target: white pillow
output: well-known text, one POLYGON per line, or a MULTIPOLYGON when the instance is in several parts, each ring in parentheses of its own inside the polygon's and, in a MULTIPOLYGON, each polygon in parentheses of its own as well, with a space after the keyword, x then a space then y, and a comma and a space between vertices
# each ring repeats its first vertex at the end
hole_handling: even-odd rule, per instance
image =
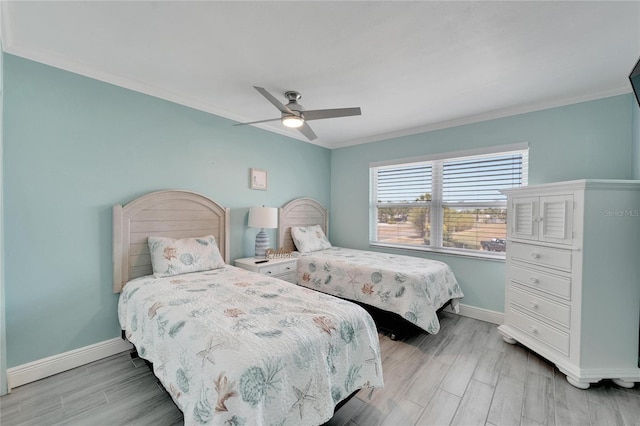
POLYGON ((320 225, 312 225, 314 226, 298 227, 291 227, 291 232, 292 238, 298 250, 303 253, 307 253, 327 249, 333 247, 325 235, 320 225))
POLYGON ((181 274, 221 268, 226 264, 219 251, 215 238, 211 235, 208 236, 193 238, 175 239, 164 237, 156 237, 152 236, 148 237, 148 242, 150 253, 153 272, 154 277, 166 277, 181 274))

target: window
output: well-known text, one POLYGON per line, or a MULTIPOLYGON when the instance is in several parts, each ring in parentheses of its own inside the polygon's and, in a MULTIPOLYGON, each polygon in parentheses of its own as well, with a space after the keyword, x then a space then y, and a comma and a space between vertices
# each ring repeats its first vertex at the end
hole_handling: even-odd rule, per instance
POLYGON ((525 143, 491 149, 393 162, 371 164, 371 203, 370 236, 371 244, 413 249, 451 252, 488 257, 504 257, 506 232, 506 196, 499 192, 504 189, 527 185, 528 149, 525 143))

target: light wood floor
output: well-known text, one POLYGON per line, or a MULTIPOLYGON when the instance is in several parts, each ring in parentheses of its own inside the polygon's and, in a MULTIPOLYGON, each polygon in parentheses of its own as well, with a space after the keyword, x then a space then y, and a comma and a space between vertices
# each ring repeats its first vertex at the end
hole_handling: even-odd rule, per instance
MULTIPOLYGON (((609 382, 595 385, 587 390, 579 390, 571 386, 557 369, 523 347, 504 343, 497 332, 495 325, 443 312, 441 333, 434 335, 419 334, 396 342, 381 334, 385 388, 369 394, 369 390, 363 391, 341 408, 326 426, 413 425, 594 425, 640 425, 640 386, 630 389, 621 389, 609 382)), ((182 425, 182 415, 142 361, 123 353, 49 378, 14 389, 12 393, 0 398, 0 422, 1 426, 18 425, 182 425)))

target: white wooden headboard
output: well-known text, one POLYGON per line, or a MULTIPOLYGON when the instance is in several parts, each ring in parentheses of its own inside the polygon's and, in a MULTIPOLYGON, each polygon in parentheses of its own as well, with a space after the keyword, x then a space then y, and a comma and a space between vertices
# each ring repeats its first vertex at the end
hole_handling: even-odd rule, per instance
POLYGON ((328 237, 328 210, 323 207, 318 201, 310 198, 299 198, 291 201, 279 209, 278 248, 283 248, 289 250, 297 250, 291 236, 291 226, 301 226, 320 225, 328 237))
POLYGON ((229 240, 230 218, 229 209, 202 195, 193 192, 177 190, 167 190, 150 193, 133 200, 124 206, 120 205, 113 206, 113 268, 114 277, 113 286, 114 292, 118 293, 129 280, 152 273, 151 261, 147 241, 148 236, 161 236, 173 238, 183 238, 213 235, 218 243, 220 252, 226 263, 229 263, 229 240))

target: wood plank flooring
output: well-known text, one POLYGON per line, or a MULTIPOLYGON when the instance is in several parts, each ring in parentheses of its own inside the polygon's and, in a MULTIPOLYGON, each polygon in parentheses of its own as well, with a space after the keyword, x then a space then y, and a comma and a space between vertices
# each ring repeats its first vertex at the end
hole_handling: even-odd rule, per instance
MULTIPOLYGON (((420 334, 408 337, 401 341, 393 341, 384 335, 380 336, 385 385, 383 389, 361 391, 338 411, 325 426, 420 425, 552 425, 563 426, 640 425, 640 387, 637 383, 633 389, 623 389, 607 381, 583 391, 572 387, 555 367, 522 346, 503 343, 495 325, 447 313, 441 313, 442 330, 436 335, 420 334)), ((13 389, 13 393, 0 397, 0 422, 1 426, 24 425, 80 425, 84 426, 119 425, 183 425, 182 415, 142 360, 130 358, 127 352, 13 389)))

